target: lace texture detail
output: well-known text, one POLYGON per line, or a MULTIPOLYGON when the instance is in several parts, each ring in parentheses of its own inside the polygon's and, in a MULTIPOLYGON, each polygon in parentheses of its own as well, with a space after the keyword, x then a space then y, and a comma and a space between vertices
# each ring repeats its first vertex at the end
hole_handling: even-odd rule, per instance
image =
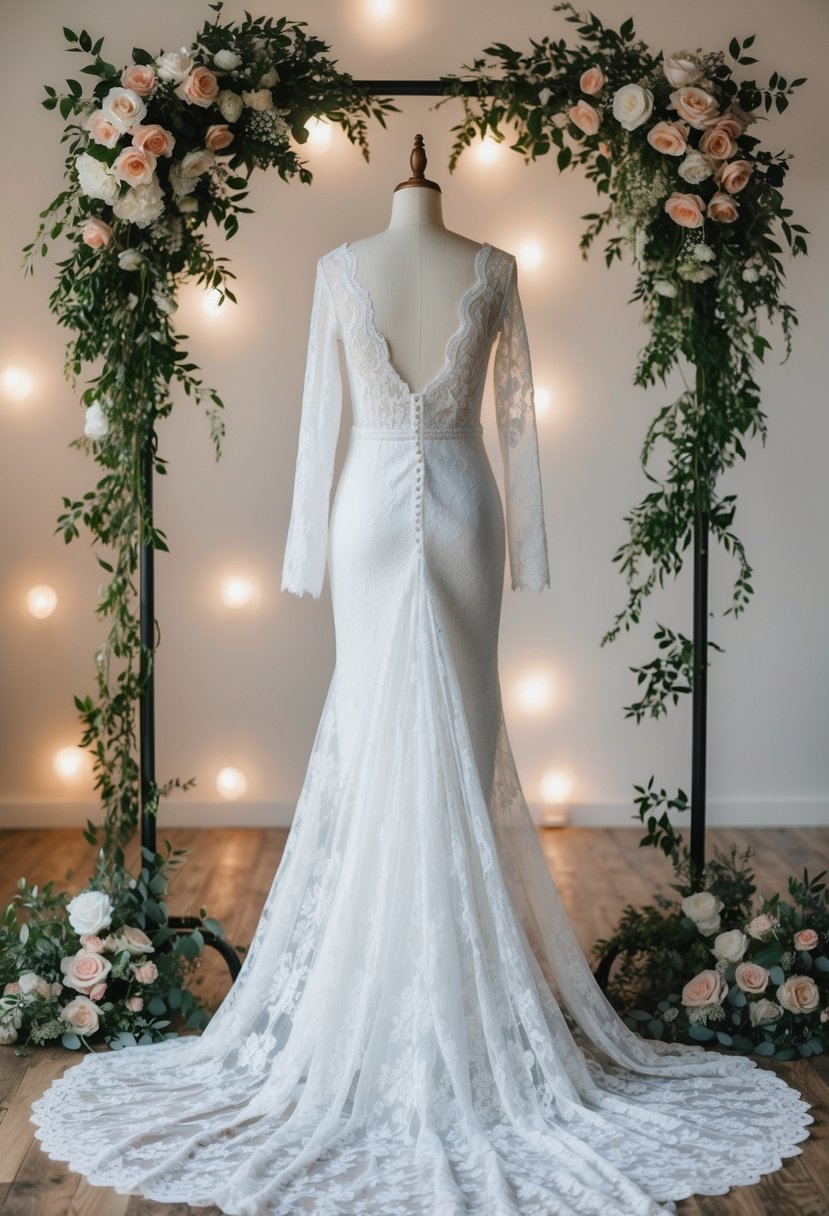
MULTIPOLYGON (((475 412, 446 413, 451 370, 423 398, 394 394, 375 340, 353 339, 364 300, 338 280, 342 249, 319 262, 285 582, 319 593, 327 545, 337 656, 288 840, 240 974, 202 1035, 88 1055, 65 1071, 33 1105, 31 1119, 45 1151, 98 1185, 168 1203, 213 1204, 235 1216, 670 1216, 678 1199, 753 1183, 800 1151, 812 1119, 799 1092, 746 1057, 642 1040, 625 1026, 597 986, 550 876, 515 768, 501 701, 497 651, 507 541, 519 585, 538 586, 546 574, 529 357, 511 256, 486 246, 448 363, 487 356, 498 332, 497 420, 508 470, 506 522, 475 412), (382 426, 371 413, 354 429, 328 521, 330 473, 340 413, 334 359, 338 334, 353 358, 369 359, 381 385, 382 426)), ((471 399, 456 382, 450 400, 471 399)))

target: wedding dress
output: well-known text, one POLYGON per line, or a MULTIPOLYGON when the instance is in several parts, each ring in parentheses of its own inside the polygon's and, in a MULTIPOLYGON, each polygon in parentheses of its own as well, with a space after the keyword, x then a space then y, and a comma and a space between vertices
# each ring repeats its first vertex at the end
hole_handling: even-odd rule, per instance
POLYGON ((497 643, 506 550, 513 588, 543 589, 549 582, 530 359, 513 255, 486 243, 479 248, 440 373, 416 392, 397 374, 349 242, 317 263, 292 510, 283 570, 283 589, 319 596, 328 564, 338 653, 287 845, 239 976, 202 1035, 84 1056, 34 1102, 32 1118, 44 1150, 96 1184, 170 1203, 217 1204, 225 1213, 336 1216, 653 1216, 674 1212, 676 1199, 754 1183, 800 1149, 812 1119, 797 1091, 747 1058, 638 1038, 618 1017, 592 976, 549 873, 520 785, 504 723, 497 670, 497 643), (503 504, 484 450, 480 403, 495 337, 495 419, 505 475, 503 504), (340 340, 354 409, 348 450, 329 516, 329 498, 341 410, 340 340))

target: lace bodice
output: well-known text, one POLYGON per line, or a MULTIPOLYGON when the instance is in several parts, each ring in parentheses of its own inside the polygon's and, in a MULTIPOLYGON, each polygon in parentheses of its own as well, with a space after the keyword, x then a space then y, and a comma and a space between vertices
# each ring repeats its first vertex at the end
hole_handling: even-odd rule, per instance
POLYGON ((498 335, 494 367, 495 416, 503 467, 505 515, 512 587, 538 589, 550 585, 530 356, 517 278, 516 257, 485 242, 475 256, 474 281, 457 303, 458 326, 446 344, 443 367, 421 391, 415 393, 394 368, 386 338, 377 328, 372 299, 358 277, 356 256, 348 241, 318 259, 312 305, 292 509, 283 567, 282 590, 320 596, 327 554, 329 501, 341 414, 342 390, 337 342, 343 343, 355 427, 363 430, 415 436, 482 428, 481 408, 490 351, 498 335))

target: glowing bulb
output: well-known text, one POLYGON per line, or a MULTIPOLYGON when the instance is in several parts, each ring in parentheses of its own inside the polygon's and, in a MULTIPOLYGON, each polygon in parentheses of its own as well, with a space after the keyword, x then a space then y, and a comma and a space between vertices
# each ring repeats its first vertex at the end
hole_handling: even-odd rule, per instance
POLYGON ((37 619, 44 619, 51 615, 57 604, 57 594, 51 586, 45 585, 36 585, 29 590, 26 596, 26 606, 30 614, 37 619))
POLYGON ((221 585, 220 593, 222 601, 225 605, 232 608, 245 606, 253 601, 255 589, 253 583, 248 579, 236 576, 231 576, 224 579, 221 585))
POLYGON ((59 775, 65 778, 75 777, 81 770, 84 760, 84 752, 80 747, 68 746, 58 750, 54 757, 54 766, 59 775))
POLYGON ((532 672, 522 678, 516 686, 516 698, 519 705, 525 712, 532 714, 540 713, 548 709, 552 702, 553 687, 552 682, 548 676, 541 672, 532 672))
POLYGON ((571 796, 573 784, 572 779, 568 773, 558 770, 549 770, 541 779, 541 797, 545 803, 558 805, 567 803, 571 796))
POLYGON ((520 247, 518 251, 518 258, 520 266, 529 271, 535 270, 542 264, 545 255, 543 246, 539 242, 533 241, 526 241, 520 247))
POLYGON ((542 415, 548 412, 552 403, 552 392, 546 387, 540 386, 535 388, 534 393, 534 401, 537 414, 542 415))
POLYGON ((479 141, 476 147, 476 153, 479 160, 485 163, 490 163, 497 159, 500 149, 499 142, 492 135, 487 134, 483 139, 479 141))
POLYGON ((325 119, 311 117, 305 125, 306 129, 309 133, 308 144, 318 150, 324 150, 329 146, 332 134, 332 128, 330 123, 325 119))
POLYGON ((369 8, 375 17, 382 20, 386 20, 390 18, 395 14, 396 4, 395 0, 370 0, 369 8))
POLYGON ((4 394, 11 400, 22 400, 30 395, 33 385, 32 377, 25 369, 14 366, 5 368, 2 374, 2 386, 4 394))
POLYGON ((245 775, 238 769, 231 767, 226 767, 218 772, 216 780, 216 788, 220 795, 227 800, 235 800, 239 798, 247 791, 247 781, 245 775))
POLYGON ((203 311, 209 315, 213 316, 217 315, 222 307, 222 293, 218 288, 215 288, 205 293, 202 298, 201 305, 203 311))

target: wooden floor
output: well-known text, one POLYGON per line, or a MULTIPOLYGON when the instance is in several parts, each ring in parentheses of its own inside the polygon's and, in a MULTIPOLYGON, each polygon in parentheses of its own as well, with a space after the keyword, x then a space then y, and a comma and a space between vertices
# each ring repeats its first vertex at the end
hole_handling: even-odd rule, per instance
MULTIPOLYGON (((95 1187, 43 1155, 28 1118, 31 1103, 78 1054, 61 1048, 31 1048, 25 1057, 16 1056, 13 1046, 0 1048, 0 1216, 186 1216, 218 1216, 218 1209, 161 1204, 95 1187)), ((624 904, 649 902, 658 889, 668 890, 672 875, 668 866, 652 849, 638 849, 639 830, 564 829, 543 831, 542 840, 549 865, 585 949, 611 929, 624 904)), ((221 921, 233 943, 249 943, 284 847, 285 830, 167 830, 161 833, 179 847, 193 848, 171 889, 169 903, 173 914, 197 914, 200 904, 221 921)), ((728 1196, 692 1198, 677 1204, 678 1216, 829 1216, 829 1059, 777 1065, 777 1070, 813 1104, 815 1121, 802 1152, 754 1187, 733 1189, 728 1196)), ((41 884, 51 878, 72 892, 84 886, 93 868, 94 855, 78 830, 0 831, 0 906, 6 906, 20 876, 41 884)), ((710 844, 746 843, 754 849, 759 890, 766 895, 784 889, 788 875, 829 865, 829 829, 710 832, 710 844)), ((217 955, 209 951, 197 982, 198 989, 213 1007, 228 990, 227 972, 217 955)))

